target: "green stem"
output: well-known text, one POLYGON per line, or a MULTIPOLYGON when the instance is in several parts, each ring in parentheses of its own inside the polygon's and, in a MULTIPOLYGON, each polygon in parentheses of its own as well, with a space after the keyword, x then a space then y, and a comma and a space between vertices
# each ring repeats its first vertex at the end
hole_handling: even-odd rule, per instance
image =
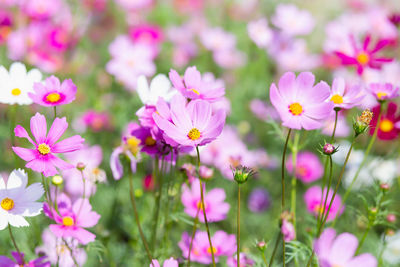
MULTIPOLYGON (((368 144, 366 151, 365 151, 363 160, 359 166, 354 176, 350 185, 346 190, 345 194, 344 194, 341 206, 339 210, 340 210, 345 203, 347 199, 348 198, 353 186, 355 183, 359 175, 367 160, 369 154, 377 137, 378 130, 380 125, 381 118, 384 111, 384 103, 380 103, 380 110, 377 121, 374 131, 373 135, 368 144)), ((332 227, 334 227, 336 223, 338 216, 337 214, 332 224, 332 227)))
POLYGON ((282 237, 281 233, 279 233, 277 237, 273 251, 271 255, 269 267, 273 267, 272 266, 277 250, 277 248, 279 244, 279 242, 282 237))
POLYGON ((164 163, 164 156, 162 157, 161 170, 161 175, 158 175, 159 173, 158 159, 157 161, 156 159, 156 169, 155 173, 157 173, 159 180, 158 188, 158 192, 156 194, 156 208, 153 221, 154 221, 153 225, 153 229, 151 243, 151 247, 154 251, 155 247, 155 245, 157 238, 157 234, 158 220, 160 211, 161 201, 162 190, 163 182, 163 176, 162 171, 164 163))
MULTIPOLYGON (((21 254, 19 249, 17 245, 14 237, 12 231, 11 226, 12 225, 8 224, 9 234, 15 249, 16 249, 17 253, 21 256, 23 255, 21 254)), ((22 257, 21 257, 22 259, 24 258, 22 257)))
POLYGON ((240 184, 238 184, 238 192, 237 209, 237 267, 240 267, 240 184))
POLYGON ((79 215, 83 206, 84 201, 86 197, 86 183, 83 172, 84 171, 80 170, 83 184, 83 201, 82 199, 81 204, 80 206, 77 215, 78 213, 78 217, 79 215))
POLYGON ((260 253, 262 254, 262 258, 265 264, 265 266, 268 266, 267 260, 265 256, 265 253, 264 252, 260 253))
POLYGON ((293 226, 296 232, 296 189, 297 179, 296 175, 297 167, 297 161, 298 145, 300 136, 298 132, 296 132, 294 139, 294 143, 292 147, 291 146, 292 158, 292 170, 293 174, 291 182, 291 211, 293 214, 293 226))
POLYGON ((70 247, 67 242, 63 237, 62 240, 70 252, 71 257, 76 267, 79 267, 79 265, 74 255, 73 256, 73 251, 71 247, 70 247))
MULTIPOLYGON (((317 227, 322 223, 323 216, 325 215, 326 209, 326 205, 328 201, 328 197, 332 182, 333 174, 333 168, 332 159, 331 155, 328 156, 329 162, 329 168, 330 172, 328 182, 328 186, 326 190, 325 197, 324 201, 320 204, 323 205, 323 206, 320 213, 321 215, 321 221, 319 221, 317 227)), ((324 188, 322 191, 322 198, 324 194, 324 188)))
MULTIPOLYGON (((211 252, 213 267, 217 266, 215 264, 214 247, 212 246, 212 242, 210 232, 208 223, 205 209, 204 194, 204 190, 201 179, 199 178, 200 183, 201 201, 203 214, 208 237, 211 252)), ((198 146, 196 146, 196 149, 198 161, 198 171, 200 167, 200 156, 198 146)))
POLYGON ((57 116, 57 107, 55 106, 53 107, 54 113, 54 120, 57 116))
POLYGON ((359 252, 369 232, 372 226, 373 222, 374 221, 370 220, 365 231, 363 236, 355 253, 356 256, 359 252))
POLYGON ((140 223, 139 216, 137 210, 135 198, 134 194, 133 181, 133 175, 131 172, 129 181, 130 187, 130 194, 131 202, 134 213, 135 220, 140 234, 141 238, 147 254, 147 256, 150 262, 153 266, 154 267, 154 265, 152 262, 152 258, 149 247, 143 232, 140 223))
POLYGON ((191 254, 193 243, 193 242, 195 235, 197 229, 198 217, 200 211, 200 207, 198 207, 194 223, 193 228, 191 239, 190 246, 189 245, 188 260, 187 267, 191 266, 190 265, 190 260, 191 254))

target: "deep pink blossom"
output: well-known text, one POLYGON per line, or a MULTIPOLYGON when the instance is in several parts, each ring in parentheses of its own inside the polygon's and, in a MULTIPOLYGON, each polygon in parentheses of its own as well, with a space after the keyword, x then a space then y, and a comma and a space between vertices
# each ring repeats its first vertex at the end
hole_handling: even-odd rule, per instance
MULTIPOLYGON (((327 202, 325 203, 326 192, 326 188, 324 189, 324 193, 322 197, 322 191, 321 187, 317 186, 313 186, 308 189, 304 195, 304 199, 307 209, 307 211, 317 217, 319 213, 321 213, 325 206, 325 215, 328 211, 329 205, 331 201, 333 195, 333 191, 334 190, 330 189, 328 195, 327 202), (321 204, 321 199, 323 200, 321 204)), ((331 209, 329 210, 329 214, 326 221, 331 221, 339 215, 344 211, 344 205, 342 205, 341 199, 340 195, 337 194, 334 199, 332 203, 331 209)))
MULTIPOLYGON (((383 140, 393 140, 397 138, 400 132, 400 116, 397 112, 397 104, 393 102, 389 102, 385 113, 381 115, 381 119, 378 130, 377 135, 378 139, 383 140)), ((371 136, 372 136, 377 126, 377 122, 379 114, 381 110, 380 104, 371 109, 374 115, 370 123, 370 128, 369 132, 371 136)))
POLYGON ((23 253, 15 252, 11 252, 12 255, 14 259, 12 260, 5 256, 0 256, 0 267, 12 267, 16 266, 23 267, 51 267, 51 265, 49 261, 45 261, 48 259, 47 258, 46 256, 40 257, 34 260, 30 261, 29 262, 25 260, 24 255, 23 253))
POLYGON ((371 36, 367 35, 365 38, 361 47, 357 46, 354 36, 350 36, 350 39, 353 50, 351 54, 346 54, 339 51, 335 51, 335 54, 340 58, 343 65, 353 65, 357 68, 357 72, 360 76, 366 67, 375 68, 380 68, 385 63, 393 61, 393 59, 391 58, 380 57, 376 54, 385 47, 389 45, 392 41, 386 39, 380 40, 376 43, 374 47, 370 47, 371 40, 371 36))
POLYGON ((287 72, 280 78, 278 87, 273 83, 270 88, 270 99, 275 108, 278 112, 282 120, 284 126, 294 129, 299 129, 312 130, 320 128, 322 126, 323 122, 329 115, 333 108, 333 102, 325 102, 328 98, 330 94, 329 86, 323 81, 314 86, 315 76, 309 72, 301 72, 298 77, 292 72, 287 72))
POLYGON ((29 97, 33 100, 34 103, 44 106, 55 106, 68 104, 75 100, 77 89, 76 85, 72 81, 71 79, 64 80, 61 85, 59 78, 52 76, 45 80, 45 84, 39 83, 34 84, 34 88, 35 93, 28 93, 29 97))
MULTIPOLYGON (((296 168, 295 172, 298 179, 305 183, 310 183, 315 181, 321 178, 323 174, 324 169, 322 164, 318 156, 317 156, 311 152, 305 151, 306 152, 301 152, 297 155, 296 162, 296 168)), ((293 171, 292 159, 290 156, 286 162, 286 166, 289 172, 293 171)))
POLYGON ((84 140, 81 136, 77 135, 67 138, 61 141, 57 142, 68 127, 68 123, 66 122, 66 118, 56 118, 53 123, 48 133, 47 132, 47 125, 45 116, 38 113, 35 116, 31 117, 30 124, 31 132, 34 138, 34 141, 22 126, 17 125, 14 130, 16 137, 26 138, 36 148, 30 149, 19 147, 12 147, 13 151, 20 157, 27 162, 26 167, 43 174, 46 177, 54 175, 58 173, 56 167, 62 170, 73 168, 74 166, 55 156, 54 154, 72 152, 82 148, 84 140))
POLYGON ((88 199, 77 199, 73 204, 69 197, 62 193, 57 200, 58 206, 58 212, 46 204, 44 209, 45 213, 48 217, 57 223, 49 226, 52 233, 58 237, 71 237, 78 240, 80 243, 85 245, 95 240, 95 235, 85 229, 95 226, 100 218, 99 214, 93 211, 88 199))
POLYGON ((347 233, 343 233, 337 236, 335 230, 331 228, 327 228, 322 234, 319 239, 315 240, 314 247, 319 263, 321 267, 335 266, 352 267, 360 266, 365 267, 377 267, 377 261, 374 256, 368 253, 365 253, 355 256, 356 251, 359 243, 357 238, 353 234, 347 233))

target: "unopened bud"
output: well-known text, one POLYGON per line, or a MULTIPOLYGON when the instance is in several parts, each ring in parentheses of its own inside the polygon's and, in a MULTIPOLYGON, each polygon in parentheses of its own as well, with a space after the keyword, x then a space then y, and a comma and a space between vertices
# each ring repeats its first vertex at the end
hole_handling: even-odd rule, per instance
POLYGON ((200 178, 208 180, 208 179, 212 178, 213 174, 213 169, 209 168, 205 166, 200 166, 199 171, 200 178))
POLYGON ((393 214, 388 214, 386 218, 389 223, 394 223, 396 220, 396 216, 393 214))
POLYGON ((242 184, 246 182, 250 176, 254 174, 255 173, 252 169, 242 166, 240 166, 233 170, 234 181, 235 180, 238 184, 242 184))
POLYGON ((52 180, 52 184, 58 186, 62 184, 63 182, 63 178, 59 175, 55 175, 57 176, 53 176, 52 180))
POLYGON ((257 243, 257 248, 262 252, 264 252, 267 246, 266 242, 262 241, 261 241, 257 243))
POLYGON ((85 168, 86 167, 84 163, 80 162, 78 163, 77 163, 76 167, 79 171, 83 171, 85 168))
POLYGON ((331 155, 335 153, 336 151, 337 153, 337 148, 335 148, 332 144, 328 143, 326 143, 323 147, 323 153, 326 155, 331 155))
POLYGON ((388 184, 386 183, 384 183, 380 185, 380 188, 385 191, 388 191, 390 188, 388 184))

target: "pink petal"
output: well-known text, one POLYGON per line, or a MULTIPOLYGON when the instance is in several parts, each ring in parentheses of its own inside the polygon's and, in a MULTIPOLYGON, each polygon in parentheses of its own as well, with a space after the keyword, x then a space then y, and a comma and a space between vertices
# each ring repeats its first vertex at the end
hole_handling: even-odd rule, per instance
POLYGON ((30 143, 36 146, 36 145, 31 138, 27 132, 22 126, 18 125, 17 125, 14 130, 15 136, 22 138, 26 138, 30 143))
POLYGON ((26 161, 28 161, 28 162, 33 160, 36 159, 37 155, 37 151, 33 149, 29 149, 18 147, 12 147, 13 151, 21 158, 26 161))
POLYGON ((53 155, 49 155, 49 160, 53 165, 61 170, 65 170, 69 169, 74 168, 74 165, 71 164, 66 162, 63 160, 53 155))
POLYGON ((294 98, 294 94, 297 90, 295 86, 296 75, 292 72, 285 72, 287 73, 283 74, 279 81, 278 85, 279 91, 280 94, 285 101, 286 102, 292 102, 294 98))
POLYGON ((313 119, 306 116, 302 116, 300 120, 301 126, 306 130, 313 130, 318 129, 322 127, 322 123, 319 121, 313 119))
POLYGON ((191 118, 192 118, 193 123, 193 127, 197 128, 201 133, 204 130, 208 123, 211 117, 212 112, 212 108, 210 104, 206 101, 202 100, 196 100, 191 102, 190 102, 187 107, 191 118))
POLYGON ((368 253, 366 253, 355 257, 346 264, 346 266, 354 266, 371 267, 375 267, 377 266, 377 262, 376 258, 372 255, 368 253))
POLYGON ((97 236, 88 231, 82 228, 77 228, 75 231, 71 232, 72 236, 73 237, 78 240, 81 244, 85 245, 89 243, 94 241, 96 237, 97 236))
POLYGON ((35 116, 31 117, 30 124, 31 131, 35 139, 38 144, 44 143, 46 139, 47 125, 45 116, 38 113, 36 113, 35 116))
POLYGON ((182 79, 178 73, 175 70, 171 69, 169 73, 169 77, 174 87, 175 88, 180 91, 183 90, 185 90, 185 87, 183 83, 182 79))
POLYGON ((349 233, 341 233, 335 240, 332 246, 331 251, 329 257, 331 260, 331 262, 344 263, 348 261, 353 257, 358 246, 358 242, 357 238, 353 235, 349 233))
POLYGON ((185 72, 184 77, 184 81, 187 89, 198 88, 200 87, 201 83, 201 75, 200 73, 195 66, 191 67, 188 67, 185 72))
POLYGON ((68 124, 65 117, 61 118, 55 118, 55 119, 47 135, 46 143, 51 146, 60 138, 68 127, 68 124))
POLYGON ((83 148, 84 139, 80 136, 79 135, 75 135, 75 136, 70 137, 63 140, 57 143, 52 146, 51 151, 54 153, 59 153, 72 152, 83 148))

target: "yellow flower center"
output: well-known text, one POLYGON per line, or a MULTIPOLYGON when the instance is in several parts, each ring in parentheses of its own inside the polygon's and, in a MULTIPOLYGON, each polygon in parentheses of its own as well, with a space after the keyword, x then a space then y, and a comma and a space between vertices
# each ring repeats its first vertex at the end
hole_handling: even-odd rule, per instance
POLYGON ((8 211, 12 209, 13 209, 14 205, 14 201, 13 200, 8 198, 4 198, 1 202, 1 208, 3 208, 3 209, 8 211))
POLYGON ((61 98, 60 94, 58 93, 51 93, 47 95, 46 98, 47 101, 53 103, 58 102, 61 98))
POLYGON ((141 143, 140 139, 137 138, 133 136, 129 137, 131 138, 128 138, 126 142, 127 142, 128 147, 131 152, 135 155, 138 153, 139 149, 139 147, 138 149, 140 143, 141 143))
POLYGON ((343 102, 343 97, 337 94, 336 94, 331 97, 331 101, 335 104, 342 104, 343 102))
POLYGON ((385 92, 379 92, 376 94, 378 99, 383 99, 381 98, 387 96, 387 93, 385 92))
POLYGON ((197 207, 201 212, 205 206, 206 208, 207 206, 207 204, 205 203, 203 208, 203 206, 202 202, 199 200, 197 203, 197 207))
POLYGON ((54 176, 53 175, 52 182, 55 186, 56 185, 61 185, 63 183, 63 179, 62 176, 58 175, 54 176))
POLYGON ((342 267, 342 265, 335 264, 331 267, 342 267))
POLYGON ((207 248, 207 253, 210 254, 211 254, 212 251, 214 255, 215 254, 218 252, 217 248, 213 247, 212 248, 210 247, 207 248))
POLYGON ((43 143, 38 146, 38 151, 41 153, 39 154, 46 155, 50 153, 50 148, 47 144, 43 143))
POLYGON ((92 174, 97 175, 101 174, 100 173, 100 169, 99 168, 95 168, 92 170, 92 174))
POLYGON ((358 62, 362 65, 366 65, 369 62, 370 58, 368 54, 364 52, 362 52, 358 54, 356 58, 358 62))
POLYGON ((389 132, 393 130, 394 126, 393 122, 387 119, 385 119, 381 121, 380 126, 381 127, 379 127, 381 131, 385 132, 389 132))
POLYGON ((194 128, 190 130, 187 136, 192 140, 194 141, 195 140, 199 139, 201 135, 200 131, 196 128, 194 128))
POLYGON ((73 218, 69 216, 65 216, 64 218, 63 216, 62 222, 64 226, 70 226, 74 225, 74 220, 73 218))
POLYGON ((289 107, 290 112, 294 115, 296 116, 301 114, 303 112, 303 108, 302 107, 299 103, 295 102, 297 103, 292 103, 289 107))
POLYGON ((11 94, 14 96, 19 96, 21 94, 21 90, 18 88, 14 88, 13 90, 12 88, 11 94))
POLYGON ((156 140, 154 139, 150 136, 148 136, 145 140, 145 144, 148 146, 152 146, 156 144, 156 140))
POLYGON ((322 213, 323 209, 323 206, 319 204, 317 204, 314 208, 314 212, 316 212, 318 214, 322 213))
POLYGON ((191 91, 198 95, 200 95, 199 91, 193 88, 189 90, 191 90, 191 91))

